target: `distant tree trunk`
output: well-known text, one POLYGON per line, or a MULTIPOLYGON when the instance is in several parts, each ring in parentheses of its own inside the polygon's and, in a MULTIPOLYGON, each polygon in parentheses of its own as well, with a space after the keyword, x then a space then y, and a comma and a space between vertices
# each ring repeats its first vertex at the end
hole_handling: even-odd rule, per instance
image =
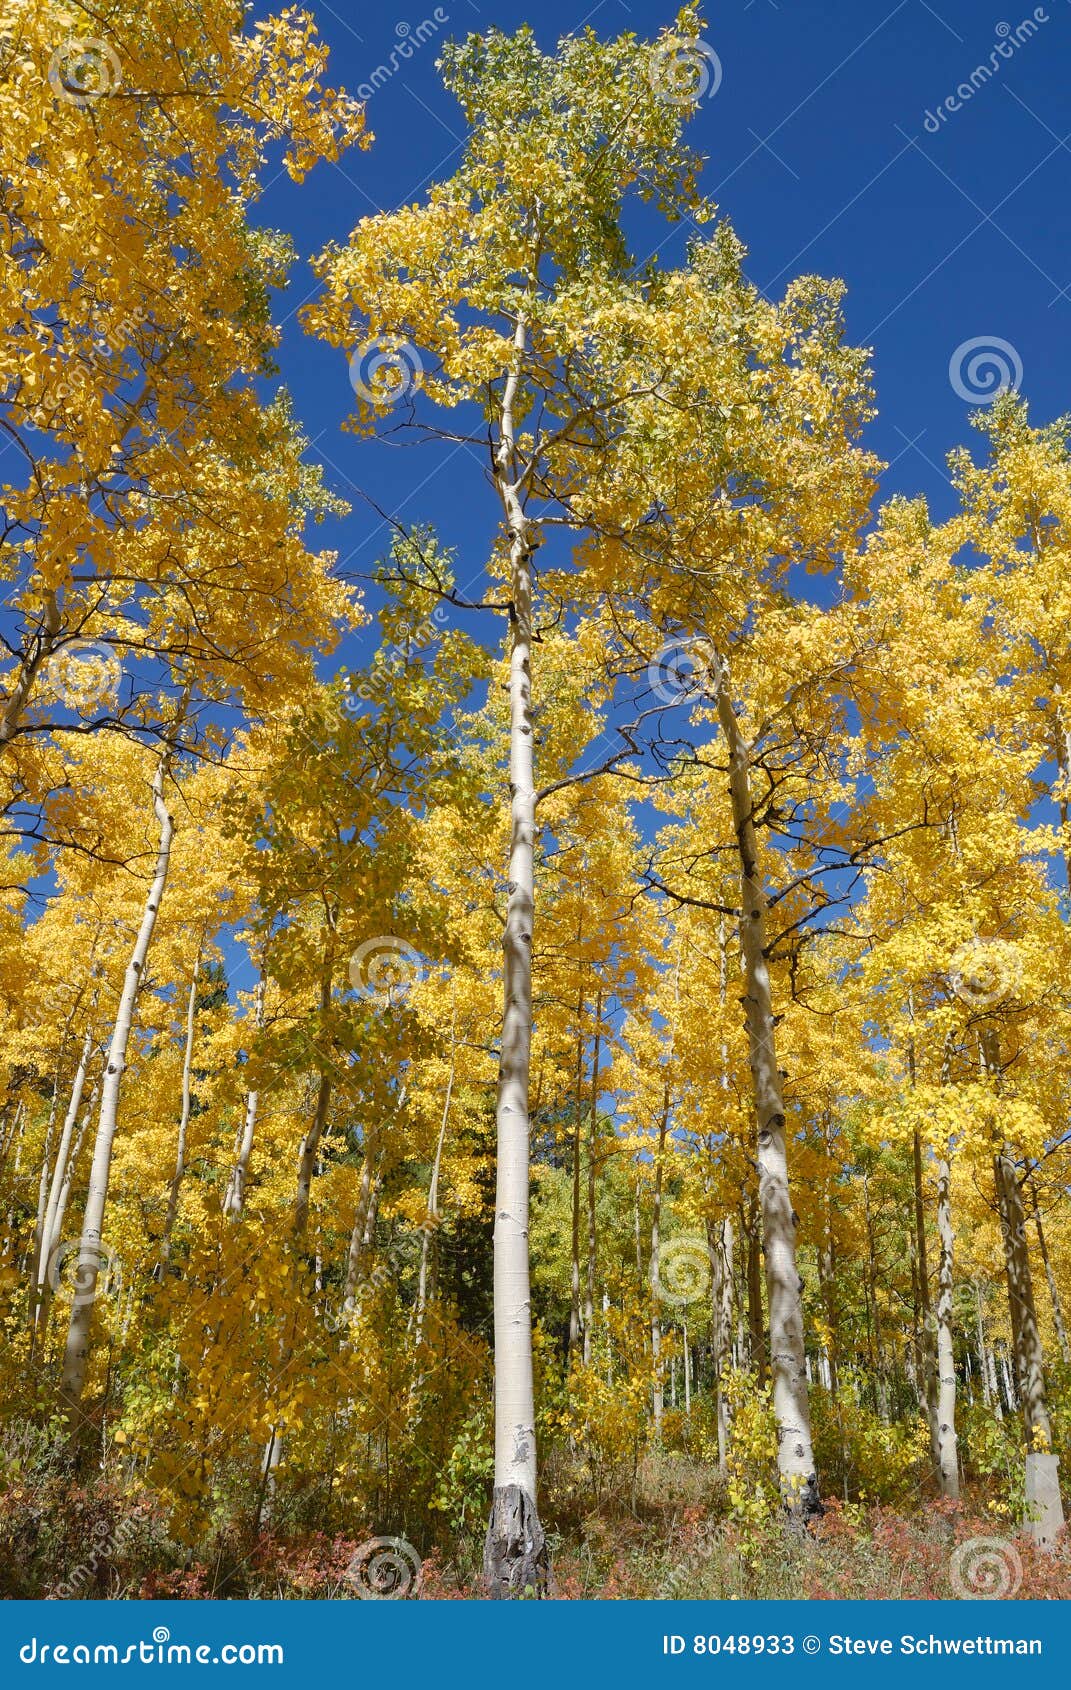
POLYGON ((723 1477, 727 1471, 728 1425, 727 1400, 724 1386, 726 1371, 731 1361, 731 1343, 733 1319, 734 1240, 732 1222, 727 1217, 718 1225, 708 1222, 708 1244, 712 1260, 712 1324, 719 1472, 723 1477))
POLYGON ((870 1180, 868 1170, 863 1172, 864 1209, 867 1239, 867 1265, 866 1270, 869 1306, 872 1314, 873 1332, 873 1350, 872 1363, 877 1411, 883 1422, 889 1425, 890 1419, 886 1367, 880 1320, 878 1294, 878 1272, 876 1246, 870 1197, 870 1180))
POLYGON ((1027 1518, 1027 1528, 1043 1545, 1050 1546, 1064 1519, 1045 1388, 1043 1352, 1035 1307, 1024 1210, 1017 1168, 1006 1144, 997 1152, 994 1165, 995 1183, 1004 1245, 1011 1325, 1026 1438, 1026 1493, 1028 1508, 1035 1502, 1039 1510, 1038 1519, 1027 1518))
POLYGON ((934 1352, 929 1287, 928 1252, 924 1204, 921 1139, 917 1129, 913 1135, 913 1178, 915 1253, 917 1264, 917 1287, 920 1323, 918 1336, 923 1390, 923 1400, 929 1432, 932 1464, 935 1471, 940 1472, 940 1457, 938 1429, 937 1372, 934 1352))
POLYGON ((1054 1329, 1064 1364, 1071 1363, 1071 1351, 1060 1298, 1048 1250, 1046 1236, 1044 1231, 1036 1186, 1030 1185, 1034 1221, 1038 1238, 1039 1250, 1045 1274, 1053 1316, 1054 1329))
POLYGON ((72 1138, 81 1104, 92 1046, 91 1030, 86 1028, 79 1061, 73 1082, 71 1096, 62 1129, 43 1214, 40 1221, 31 1285, 31 1316, 35 1332, 39 1323, 43 1291, 48 1278, 51 1259, 56 1240, 54 1235, 57 1206, 67 1167, 72 1138))
POLYGON ((682 1364, 685 1414, 687 1419, 690 1420, 691 1407, 691 1362, 687 1320, 685 1317, 682 1322, 682 1331, 683 1353, 682 1364))
POLYGON ((942 1495, 952 1499, 959 1498, 958 1450, 955 1422, 956 1382, 952 1325, 954 1232, 952 1221, 950 1190, 952 1172, 946 1155, 939 1160, 937 1174, 937 1227, 939 1244, 938 1287, 936 1314, 937 1359, 939 1382, 938 1409, 938 1472, 942 1495))
POLYGON ((1003 1410, 994 1357, 986 1339, 981 1289, 977 1281, 974 1286, 978 1353, 983 1397, 986 1406, 992 1407, 998 1420, 1003 1418, 1003 1410))
POLYGON ((802 1282, 796 1261, 796 1218, 791 1199, 787 1163, 785 1110, 778 1065, 766 933, 766 898, 762 882, 750 784, 750 749, 740 728, 731 694, 728 667, 719 654, 714 663, 715 701, 729 759, 729 789, 739 863, 741 908, 740 943, 745 985, 745 1005, 757 1127, 757 1149, 770 1329, 770 1349, 774 1410, 778 1431, 777 1455, 783 1501, 790 1517, 804 1522, 822 1512, 811 1435, 803 1323, 802 1282))
POLYGON ((5 1130, 0 1158, 0 1175, 6 1170, 7 1162, 13 1145, 17 1146, 20 1142, 24 1115, 24 1104, 20 1098, 17 1104, 9 1100, 5 1110, 5 1130))
POLYGON ((36 1300, 35 1293, 38 1282, 42 1236, 50 1175, 52 1142, 58 1103, 60 1077, 62 1070, 67 1034, 65 1030, 53 1079, 52 1096, 42 1152, 41 1168, 38 1183, 38 1194, 29 1279, 31 1322, 35 1319, 36 1300))
POLYGON ((377 1178, 376 1165, 378 1158, 372 1146, 366 1142, 362 1163, 357 1205, 349 1243, 343 1305, 343 1312, 349 1316, 355 1311, 357 1304, 357 1291, 363 1275, 368 1227, 374 1186, 377 1178))
POLYGON ((761 1240, 758 1190, 752 1190, 749 1201, 746 1231, 747 1250, 746 1255, 746 1276, 749 1354, 759 1388, 765 1386, 768 1377, 765 1319, 762 1294, 761 1240))
POLYGON ((171 1239, 178 1211, 179 1196, 186 1167, 187 1139, 192 1099, 191 1080, 200 956, 198 951, 192 972, 187 1004, 186 1034, 182 1075, 181 1105, 175 1165, 170 1187, 161 1244, 161 1266, 165 1271, 170 1258, 171 1239))
POLYGON ((601 1043, 602 990, 597 992, 596 1000, 591 1103, 589 1124, 587 1170, 587 1252, 583 1328, 585 1365, 591 1364, 594 1327, 595 1290, 597 1267, 597 1231, 596 1186, 599 1075, 601 1043))
POLYGON ((653 1401, 654 1433, 656 1441, 661 1441, 664 1409, 664 1397, 661 1359, 661 1341, 662 1337, 660 1291, 661 1249, 660 1235, 661 1205, 664 1164, 664 1153, 670 1106, 668 1082, 664 1091, 663 1109, 660 1119, 655 1159, 650 1252, 651 1304, 651 1334, 653 1377, 653 1401))
POLYGON ((99 1096, 100 1080, 95 1084, 68 1154, 51 1221, 47 1223, 48 1231, 42 1257, 39 1290, 40 1312, 36 1336, 42 1342, 47 1333, 53 1290, 52 1259, 62 1239, 65 1215, 78 1157, 99 1096))
POLYGON ((77 1293, 73 1300, 60 1387, 60 1400, 68 1409, 79 1409, 84 1391, 99 1272, 105 1257, 103 1230, 122 1077, 125 1070, 135 1004, 167 879, 174 822, 163 795, 171 758, 166 750, 159 758, 152 790, 154 812, 160 829, 156 866, 131 959, 127 968, 109 1048, 101 1095, 100 1113, 82 1227, 77 1270, 77 1293))
POLYGON ((457 1044, 456 1037, 456 988, 451 1029, 451 1053, 442 1114, 430 1178, 424 1228, 422 1233, 421 1258, 414 1318, 415 1344, 418 1348, 422 1340, 425 1314, 429 1293, 428 1281, 432 1231, 438 1224, 439 1185, 442 1159, 450 1111, 455 1076, 457 1044))
POLYGON ((9 1146, 13 1140, 15 1152, 11 1180, 11 1203, 6 1220, 6 1234, 0 1254, 6 1254, 9 1249, 13 1249, 15 1244, 16 1214, 14 1206, 16 1202, 23 1146, 25 1138, 26 1113, 21 1100, 16 1111, 9 1146))
POLYGON ((535 1419, 529 1266, 529 1099, 531 1062, 535 812, 532 704, 533 558, 538 541, 525 512, 514 431, 514 415, 527 347, 525 320, 518 314, 513 344, 513 363, 504 388, 495 475, 509 534, 511 647, 510 662, 510 839, 507 906, 503 943, 503 1007, 497 1111, 497 1169, 494 1233, 495 1445, 493 1498, 484 1554, 484 1579, 493 1598, 546 1594, 550 1561, 537 1507, 535 1419))
MULTIPOLYGON (((232 1217, 240 1216, 244 1208, 249 1166, 253 1146, 258 1109, 258 1091, 251 1090, 247 1093, 243 1128, 234 1164, 231 1172, 223 1205, 224 1213, 232 1217)), ((254 1025, 257 1032, 262 1030, 264 1019, 265 980, 262 972, 256 984, 254 996, 254 1025)))
POLYGON ((574 1117, 572 1141, 572 1196, 570 1286, 570 1311, 568 1353, 570 1362, 578 1347, 580 1338, 580 1221, 581 1199, 581 1138, 583 1118, 582 1081, 582 1064, 583 1044, 580 1023, 582 999, 577 1004, 577 1034, 574 1117))
POLYGON ((1051 1448, 1051 1432, 1044 1378, 1043 1354, 1036 1312, 1026 1235, 1025 1217, 1017 1169, 1010 1153, 1005 1146, 995 1157, 994 1174, 1004 1247, 1014 1359, 1029 1447, 1051 1448))
POLYGON ((819 1283, 824 1316, 828 1334, 828 1389, 835 1394, 839 1383, 839 1348, 835 1291, 835 1244, 833 1228, 832 1191, 827 1191, 824 1208, 822 1241, 818 1251, 819 1283))
MULTIPOLYGON (((307 1231, 312 1182, 314 1178, 321 1141, 327 1121, 332 1092, 332 1083, 328 1057, 321 1049, 317 1057, 321 1065, 315 1107, 312 1120, 300 1146, 293 1223, 293 1237, 298 1244, 303 1241, 307 1231)), ((328 1039, 330 1035, 327 1024, 332 998, 335 949, 335 913, 329 906, 326 910, 326 929, 322 961, 319 1001, 320 1039, 328 1039)))
MULTIPOLYGON (((1071 733, 1068 728, 1065 713, 1058 701, 1052 712, 1053 747, 1060 777, 1057 804, 1061 827, 1062 850, 1067 890, 1071 891, 1071 828, 1069 824, 1069 814, 1068 793, 1071 788, 1071 733)), ((1062 689, 1053 677, 1052 691, 1055 698, 1060 701, 1062 689)))

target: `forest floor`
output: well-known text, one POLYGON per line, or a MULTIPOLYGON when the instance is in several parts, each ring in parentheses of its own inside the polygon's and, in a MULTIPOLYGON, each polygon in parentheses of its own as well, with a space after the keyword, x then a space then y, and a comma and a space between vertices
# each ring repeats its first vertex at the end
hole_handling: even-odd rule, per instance
MULTIPOLYGON (((796 1538, 775 1518, 729 1518, 722 1481, 701 1463, 669 1455, 646 1459, 625 1496, 594 1497, 578 1483, 580 1469, 559 1468, 545 1501, 556 1599, 864 1599, 948 1599, 952 1597, 1071 1600, 1071 1544, 1065 1539, 1047 1553, 988 1508, 984 1495, 966 1495, 958 1506, 923 1498, 911 1511, 833 1499, 813 1533, 796 1538)), ((150 1494, 123 1491, 99 1478, 78 1486, 57 1477, 44 1484, 8 1484, 0 1501, 0 1597, 345 1599, 362 1594, 351 1569, 370 1545, 403 1545, 402 1578, 393 1594, 424 1599, 479 1599, 482 1532, 462 1529, 449 1548, 420 1546, 418 1533, 370 1539, 351 1530, 259 1531, 256 1535, 225 1527, 193 1551, 172 1540, 150 1494)))

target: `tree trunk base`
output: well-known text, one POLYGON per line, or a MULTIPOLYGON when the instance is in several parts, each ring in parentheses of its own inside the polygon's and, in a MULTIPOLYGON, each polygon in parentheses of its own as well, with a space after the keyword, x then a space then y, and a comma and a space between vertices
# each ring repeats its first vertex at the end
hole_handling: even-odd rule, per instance
POLYGON ((550 1578, 549 1560, 545 1537, 534 1502, 518 1485, 495 1487, 484 1553, 483 1571, 485 1584, 490 1599, 543 1598, 548 1594, 550 1578))
POLYGON ((801 1531, 808 1529, 825 1515, 816 1475, 812 1473, 804 1479, 795 1476, 789 1487, 782 1481, 782 1494, 787 1517, 790 1526, 801 1531))
POLYGON ((1030 1451, 1026 1456, 1025 1493, 1025 1529, 1040 1549, 1051 1552, 1064 1528, 1064 1516, 1058 1474, 1058 1458, 1055 1454, 1030 1451))

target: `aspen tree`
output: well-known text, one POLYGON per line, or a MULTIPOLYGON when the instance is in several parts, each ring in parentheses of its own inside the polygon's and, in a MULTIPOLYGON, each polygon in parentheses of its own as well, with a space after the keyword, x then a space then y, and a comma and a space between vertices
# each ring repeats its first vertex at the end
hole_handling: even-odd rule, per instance
POLYGON ((59 1389, 61 1403, 69 1412, 80 1410, 86 1379, 99 1275, 108 1258, 103 1239, 114 1139, 117 1132, 122 1079, 126 1068, 135 1008, 168 876, 174 823, 166 792, 172 759, 169 748, 157 757, 152 786, 152 807, 159 831, 155 868, 120 996, 106 1060, 88 1190, 82 1221, 76 1272, 77 1295, 73 1298, 59 1389))
MULTIPOLYGON (((510 38, 495 30, 443 50, 443 79, 460 100, 470 127, 461 168, 416 206, 363 219, 342 251, 327 251, 317 263, 325 297, 304 314, 309 329, 337 346, 359 345, 352 364, 360 408, 354 426, 368 430, 397 398, 480 406, 490 434, 489 468, 502 520, 501 572, 509 621, 510 819, 498 1102, 498 1193, 495 1213, 496 1457, 484 1576, 493 1595, 515 1596, 547 1587, 547 1552, 538 1512, 528 1256, 529 1101, 536 810, 533 725, 535 558, 545 533, 537 510, 568 520, 568 462, 578 442, 598 449, 621 405, 613 390, 592 388, 586 349, 593 323, 638 291, 620 222, 622 204, 634 185, 672 216, 695 204, 693 159, 678 138, 687 107, 659 86, 657 49, 628 36, 603 44, 590 30, 561 41, 556 57, 541 54, 529 28, 510 38)), ((661 48, 696 42, 698 17, 687 8, 661 48)))

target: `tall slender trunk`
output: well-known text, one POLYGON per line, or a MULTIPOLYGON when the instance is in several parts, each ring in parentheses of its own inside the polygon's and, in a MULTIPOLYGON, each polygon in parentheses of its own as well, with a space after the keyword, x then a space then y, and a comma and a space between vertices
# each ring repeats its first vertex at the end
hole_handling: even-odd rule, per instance
POLYGON ((823 1237, 818 1253, 819 1283, 824 1316, 828 1335, 828 1389, 833 1393, 837 1391, 839 1380, 839 1347, 837 1327, 835 1289, 835 1270, 836 1264, 832 1206, 832 1193, 827 1191, 823 1219, 823 1237))
POLYGON ((69 1021, 61 1043, 53 1086, 52 1097, 42 1153, 29 1280, 29 1314, 31 1327, 36 1324, 37 1300, 44 1226, 50 1180, 51 1152, 58 1103, 60 1078, 69 1026, 69 1021))
POLYGON ((685 1317, 682 1322, 682 1333, 683 1351, 682 1364, 685 1412, 686 1418, 690 1419, 691 1405, 691 1359, 687 1321, 685 1317))
POLYGON ((731 1360, 731 1340, 733 1313, 733 1228, 730 1219, 725 1219, 719 1224, 707 1222, 707 1236, 712 1265, 711 1296, 712 1345, 715 1387, 719 1473, 724 1476, 727 1471, 728 1424, 724 1377, 731 1360))
POLYGON ((441 1165, 450 1112, 455 1077, 457 1048, 456 1027, 456 990, 455 986, 451 1030, 451 1052, 442 1114, 430 1178, 424 1228, 422 1234, 421 1257, 414 1317, 415 1344, 418 1348, 422 1340, 425 1314, 429 1292, 429 1265, 432 1232, 438 1223, 438 1208, 441 1165))
POLYGON ((182 1078, 180 1118, 177 1142, 175 1166, 170 1186, 161 1244, 161 1265, 165 1270, 169 1261, 172 1235, 177 1216, 180 1191, 186 1168, 187 1139, 192 1099, 191 1083, 197 995, 200 966, 199 950, 192 971, 187 1005, 186 1032, 182 1078))
POLYGON ((16 1210, 22 1155, 25 1139, 27 1113, 20 1102, 17 1110, 12 1134, 15 1152, 11 1176, 10 1206, 6 1219, 6 1233, 0 1254, 6 1254, 8 1250, 14 1250, 16 1234, 16 1210))
POLYGON ((761 1227, 758 1191, 753 1188, 749 1200, 746 1231, 747 1248, 745 1270, 746 1274, 749 1354, 759 1388, 765 1387, 768 1377, 765 1320, 762 1295, 761 1227))
POLYGON ((1038 1239, 1039 1251, 1044 1269, 1053 1317, 1054 1328, 1062 1359, 1065 1364, 1071 1363, 1071 1348, 1065 1323, 1062 1305, 1049 1254, 1036 1186, 1030 1181, 1033 1216, 1038 1239))
POLYGON ((588 1140, 587 1173, 587 1246, 583 1326, 583 1347, 585 1364, 590 1365, 592 1357, 597 1259, 596 1171, 597 1165, 599 1069, 601 1049, 602 992, 600 988, 596 997, 592 1082, 588 1140))
POLYGON ((1044 1377, 1043 1354, 1036 1312, 1026 1236, 1025 1214, 1017 1169, 1009 1151, 1005 1146, 995 1156, 994 1173, 1002 1230, 1014 1352, 1028 1447, 1050 1449, 1052 1440, 1044 1377))
MULTIPOLYGON (((299 1153, 293 1225, 293 1236, 296 1242, 304 1241, 307 1230, 312 1184, 315 1173, 321 1140, 326 1126, 332 1093, 332 1082, 326 1056, 321 1055, 322 1066, 317 1087, 316 1103, 309 1127, 303 1138, 299 1153)), ((328 906, 325 914, 326 928, 322 960, 319 1001, 320 1039, 328 1039, 327 1018, 331 1009, 335 948, 335 912, 328 906)))
POLYGON ((871 1312, 873 1341, 872 1364, 877 1412, 885 1425, 890 1423, 888 1388, 878 1297, 878 1270, 876 1244, 870 1195, 870 1177, 868 1169, 863 1172, 864 1209, 867 1241, 866 1281, 868 1294, 868 1306, 871 1312))
MULTIPOLYGON (((319 1149, 328 1114, 332 1091, 330 1075, 324 1066, 318 1081, 313 1115, 299 1149, 294 1207, 291 1226, 291 1237, 295 1247, 303 1246, 307 1235, 312 1183, 317 1169, 319 1149)), ((258 1496, 255 1523, 256 1529, 271 1521, 275 1505, 278 1470, 283 1458, 286 1436, 284 1425, 273 1421, 262 1464, 262 1482, 258 1496)), ((325 899, 326 931, 322 956, 319 1000, 320 1038, 329 1037, 326 1022, 331 1003, 335 947, 335 920, 333 911, 325 899)), ((279 1370, 280 1377, 290 1365, 293 1355, 293 1344, 285 1336, 280 1343, 279 1370)))
POLYGON ((580 1337, 580 1222, 581 1200, 581 1139, 583 1119, 582 1072, 583 1044, 581 1026, 583 1003, 582 996, 576 1005, 577 1025, 576 1063, 572 1144, 572 1193, 570 1283, 570 1310, 568 1344, 568 1355, 570 1362, 578 1349, 580 1337))
POLYGON ((1024 1207, 1017 1169, 1006 1144, 998 1150, 993 1167, 1004 1245, 1011 1323, 1026 1441, 1026 1528, 1043 1547, 1050 1547, 1065 1523, 1056 1456, 1052 1451, 1052 1434, 1045 1387, 1043 1353, 1034 1300, 1024 1207))
POLYGON ((938 1384, 938 1472, 942 1495, 952 1499, 959 1499, 958 1449, 955 1423, 956 1383, 952 1323, 953 1295, 953 1260, 954 1238, 950 1197, 951 1175, 947 1154, 939 1159, 937 1173, 937 1227, 939 1247, 936 1314, 936 1337, 938 1384))
POLYGON ((664 1090, 663 1109, 660 1119, 654 1169, 650 1258, 651 1296, 651 1344, 652 1348, 654 1433, 656 1441, 661 1441, 664 1409, 664 1397, 661 1361, 661 1341, 662 1335, 660 1293, 661 1248, 660 1231, 665 1142, 667 1132, 670 1103, 668 1082, 664 1090))
POLYGON ((356 1307, 357 1289, 362 1277, 365 1235, 375 1174, 375 1159, 371 1145, 366 1144, 362 1164, 357 1206, 349 1242, 343 1304, 343 1312, 348 1315, 353 1313, 356 1307))
POLYGON ((977 1342, 980 1374, 982 1383, 983 1400, 987 1406, 992 1407, 997 1418, 1003 1419, 1003 1409, 994 1356, 986 1340, 981 1287, 976 1281, 974 1286, 977 1342))
POLYGON ((6 1112, 10 1112, 10 1123, 5 1121, 5 1130, 0 1158, 0 1175, 6 1170, 7 1161, 12 1147, 20 1142, 24 1115, 24 1105, 21 1099, 16 1104, 8 1103, 6 1112))
POLYGON ((39 1285, 39 1316, 35 1336, 36 1342, 43 1342, 47 1334, 53 1291, 53 1262, 62 1238, 66 1210, 80 1151, 91 1121, 100 1091, 100 1079, 94 1086, 67 1157, 51 1220, 48 1224, 47 1244, 43 1252, 39 1285))
POLYGON ((787 1163, 785 1110, 778 1064, 766 935, 766 899, 762 883, 750 785, 750 753, 733 706, 727 663, 719 655, 715 659, 715 703, 729 758, 729 788, 739 861, 741 902, 740 939, 745 985, 746 1018, 756 1114, 760 1205, 762 1214, 770 1330, 770 1351, 774 1410, 778 1432, 777 1455, 783 1501, 791 1517, 804 1521, 822 1512, 811 1435, 801 1292, 803 1287, 796 1260, 796 1218, 791 1199, 787 1163))
POLYGON ((1068 730, 1066 713, 1062 706, 1062 687, 1053 677, 1052 694, 1057 703, 1052 716, 1053 730, 1053 747, 1060 777, 1060 789, 1057 804, 1061 827, 1061 836, 1067 889, 1071 892, 1071 827, 1069 823, 1069 800, 1068 795, 1071 790, 1071 734, 1068 730))
POLYGON ((537 542, 525 513, 517 469, 514 415, 527 343, 524 319, 518 316, 513 343, 513 364, 505 386, 495 472, 509 535, 511 619, 509 760, 511 819, 506 922, 503 938, 503 1006, 497 1110, 497 1165, 494 1234, 495 1433, 494 1491, 484 1554, 484 1579, 492 1597, 545 1593, 549 1571, 548 1550, 537 1510, 535 1421, 529 1264, 529 1100, 531 1057, 535 812, 531 666, 533 637, 532 560, 537 542))
POLYGON ((101 1095, 100 1112, 81 1233, 77 1272, 77 1291, 73 1300, 60 1386, 60 1401, 69 1409, 79 1409, 84 1391, 100 1267, 107 1258, 103 1243, 103 1231, 122 1078, 125 1069, 135 1005, 167 879, 174 822, 164 796, 171 754, 165 749, 158 761, 152 789, 154 812, 160 829, 156 866, 131 959, 126 972, 109 1048, 101 1095))
MULTIPOLYGON (((234 1217, 240 1215, 244 1207, 246 1186, 255 1133, 259 1098, 258 1090, 250 1090, 247 1094, 242 1132, 223 1203, 224 1214, 234 1217)), ((262 1029, 264 1021, 265 977, 262 971, 258 979, 254 995, 254 1025, 257 1033, 262 1029)))
POLYGON ((31 1281, 32 1293, 32 1319, 35 1330, 39 1323, 43 1291, 48 1279, 52 1255, 56 1242, 56 1217, 59 1198, 66 1174, 71 1144, 82 1100, 92 1046, 92 1031, 87 1027, 85 1034, 61 1135, 40 1229, 40 1236, 35 1263, 35 1273, 31 1281))
MULTIPOLYGON (((923 1188, 922 1153, 920 1134, 916 1129, 913 1135, 913 1181, 916 1255, 918 1264, 918 1290, 920 1317, 920 1354, 924 1400, 930 1439, 932 1463, 935 1471, 940 1472, 939 1420, 936 1359, 934 1349, 929 1283, 928 1253, 923 1188)), ((912 1073, 914 1066, 912 1054, 911 1061, 912 1073)))

